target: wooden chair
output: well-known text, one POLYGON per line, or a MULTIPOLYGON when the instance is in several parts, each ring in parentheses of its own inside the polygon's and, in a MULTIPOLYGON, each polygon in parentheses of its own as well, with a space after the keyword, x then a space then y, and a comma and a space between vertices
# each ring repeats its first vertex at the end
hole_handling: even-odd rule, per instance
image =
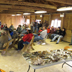
POLYGON ((11 40, 4 44, 3 47, 6 49, 0 51, 5 51, 1 54, 5 54, 7 51, 10 45, 9 45, 13 40, 12 38, 11 40))
POLYGON ((48 43, 46 42, 47 36, 47 34, 43 40, 39 40, 41 41, 41 45, 43 45, 43 42, 46 46, 48 43))
POLYGON ((32 38, 32 39, 29 44, 24 44, 24 46, 22 50, 22 52, 25 52, 27 49, 27 52, 29 52, 31 48, 33 50, 35 49, 32 47, 34 39, 34 35, 32 38))

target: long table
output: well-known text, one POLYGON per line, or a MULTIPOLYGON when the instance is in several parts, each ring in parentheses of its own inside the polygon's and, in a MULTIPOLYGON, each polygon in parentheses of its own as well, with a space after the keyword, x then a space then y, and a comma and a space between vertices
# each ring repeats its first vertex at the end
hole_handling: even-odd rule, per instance
POLYGON ((72 67, 72 66, 71 66, 65 62, 68 62, 72 60, 72 58, 71 57, 65 60, 64 59, 57 62, 48 63, 44 65, 39 65, 35 66, 37 65, 32 65, 31 62, 31 60, 26 60, 28 59, 23 56, 25 60, 29 63, 29 67, 27 72, 29 72, 31 66, 34 70, 34 72, 37 70, 35 69, 37 69, 43 68, 55 65, 62 63, 64 63, 62 65, 62 69, 65 63, 66 64, 71 67, 72 67))

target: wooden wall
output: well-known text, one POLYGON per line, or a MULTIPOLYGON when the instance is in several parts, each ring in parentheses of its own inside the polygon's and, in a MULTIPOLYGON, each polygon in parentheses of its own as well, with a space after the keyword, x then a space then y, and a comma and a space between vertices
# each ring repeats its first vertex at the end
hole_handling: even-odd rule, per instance
MULTIPOLYGON (((68 14, 65 14, 64 18, 62 18, 61 19, 60 14, 55 14, 47 15, 43 15, 41 18, 40 15, 35 15, 25 16, 25 19, 30 19, 30 23, 33 21, 31 20, 41 19, 44 24, 45 20, 48 21, 48 24, 51 24, 51 20, 57 19, 62 21, 61 26, 62 29, 63 27, 66 28, 66 37, 65 35, 64 40, 70 42, 71 41, 71 37, 72 23, 72 13, 68 14)), ((14 26, 16 29, 19 24, 23 24, 24 19, 23 16, 12 16, 9 14, 0 14, 0 19, 3 25, 5 22, 8 26, 8 27, 13 23, 14 26)))
POLYGON ((69 42, 71 42, 71 36, 72 24, 72 13, 70 14, 65 14, 64 21, 64 28, 66 28, 66 35, 64 39, 65 40, 69 42))
POLYGON ((8 28, 12 23, 16 29, 18 25, 23 23, 23 16, 12 16, 9 14, 0 14, 0 19, 2 24, 7 24, 8 28))

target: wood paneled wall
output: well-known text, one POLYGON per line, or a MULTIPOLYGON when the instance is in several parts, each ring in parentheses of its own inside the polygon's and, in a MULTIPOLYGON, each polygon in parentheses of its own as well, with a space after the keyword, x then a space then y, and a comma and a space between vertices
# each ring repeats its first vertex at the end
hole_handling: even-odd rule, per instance
POLYGON ((66 35, 64 39, 65 40, 69 42, 71 42, 71 36, 72 24, 72 13, 70 14, 65 14, 64 21, 64 28, 66 28, 66 35))
MULTIPOLYGON (((65 35, 64 40, 70 42, 71 41, 71 37, 72 23, 72 14, 65 14, 64 18, 62 18, 61 19, 60 14, 53 14, 49 15, 43 15, 41 18, 40 15, 35 15, 25 16, 25 19, 30 19, 30 23, 33 21, 31 20, 41 19, 44 24, 45 20, 49 23, 47 24, 51 24, 51 20, 57 19, 62 21, 61 27, 64 28, 62 27, 66 28, 66 37, 65 35)), ((2 24, 6 23, 8 26, 9 27, 13 22, 13 24, 16 29, 19 24, 23 24, 24 20, 23 16, 12 16, 9 14, 0 14, 0 19, 2 24)))
POLYGON ((7 24, 8 28, 12 23, 16 29, 18 25, 23 23, 23 16, 12 16, 9 14, 2 14, 1 13, 0 18, 2 24, 7 24))

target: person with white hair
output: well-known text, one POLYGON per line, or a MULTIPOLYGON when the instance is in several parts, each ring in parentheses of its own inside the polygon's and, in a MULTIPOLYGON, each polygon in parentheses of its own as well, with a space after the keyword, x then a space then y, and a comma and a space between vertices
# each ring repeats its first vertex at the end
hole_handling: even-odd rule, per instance
POLYGON ((36 35, 35 34, 34 42, 41 40, 42 40, 46 37, 47 33, 47 31, 46 27, 43 27, 43 30, 40 34, 40 36, 36 35))

